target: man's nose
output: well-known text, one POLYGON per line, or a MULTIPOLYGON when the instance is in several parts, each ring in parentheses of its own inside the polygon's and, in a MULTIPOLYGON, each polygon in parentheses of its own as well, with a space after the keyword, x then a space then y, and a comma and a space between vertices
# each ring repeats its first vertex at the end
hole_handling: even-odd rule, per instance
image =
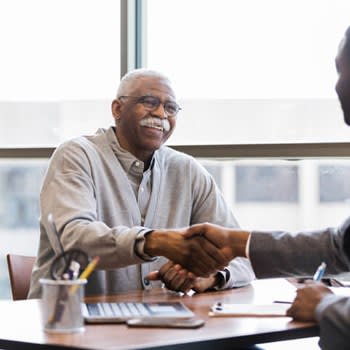
POLYGON ((162 119, 167 119, 168 117, 168 116, 166 112, 163 104, 161 102, 158 107, 152 111, 152 114, 162 119))

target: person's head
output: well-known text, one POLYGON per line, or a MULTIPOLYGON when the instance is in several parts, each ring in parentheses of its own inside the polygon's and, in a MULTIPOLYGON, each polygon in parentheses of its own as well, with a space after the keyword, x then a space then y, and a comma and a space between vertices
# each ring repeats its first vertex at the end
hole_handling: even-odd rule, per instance
POLYGON ((171 83, 167 77, 156 71, 144 69, 137 69, 126 74, 122 79, 119 86, 116 99, 112 102, 112 111, 116 126, 116 132, 120 145, 141 160, 146 162, 149 161, 154 151, 158 149, 169 137, 172 133, 176 124, 176 115, 179 108, 176 102, 174 92, 171 87, 171 83))
POLYGON ((338 80, 336 84, 336 89, 343 112, 345 121, 350 127, 350 26, 345 33, 345 35, 340 44, 338 52, 336 59, 336 66, 338 73, 338 80))

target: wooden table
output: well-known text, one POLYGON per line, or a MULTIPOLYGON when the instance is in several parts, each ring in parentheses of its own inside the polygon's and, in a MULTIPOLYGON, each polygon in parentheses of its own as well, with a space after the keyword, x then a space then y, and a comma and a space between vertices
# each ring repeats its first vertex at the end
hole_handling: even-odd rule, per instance
POLYGON ((188 306, 198 317, 206 320, 205 326, 198 329, 156 329, 144 328, 140 329, 130 328, 123 324, 87 325, 84 332, 69 334, 52 334, 44 332, 41 327, 40 314, 40 300, 8 301, 0 301, 0 349, 68 349, 114 349, 118 350, 125 349, 199 349, 203 350, 216 348, 222 350, 262 343, 304 337, 318 336, 318 327, 311 323, 294 322, 289 317, 261 318, 228 318, 208 317, 209 306, 218 301, 230 303, 266 303, 290 297, 292 286, 285 280, 277 279, 254 281, 250 286, 226 291, 202 293, 191 296, 182 296, 177 293, 167 291, 163 289, 156 289, 106 297, 89 298, 89 301, 175 301, 180 300, 188 306))

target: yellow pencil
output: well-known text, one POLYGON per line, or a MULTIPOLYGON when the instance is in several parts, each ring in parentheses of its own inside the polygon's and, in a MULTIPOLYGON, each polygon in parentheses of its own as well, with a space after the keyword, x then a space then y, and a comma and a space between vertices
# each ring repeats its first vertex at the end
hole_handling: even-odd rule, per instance
MULTIPOLYGON (((99 256, 95 256, 86 267, 79 277, 79 279, 87 279, 91 273, 92 273, 99 261, 100 257, 99 256)), ((70 290, 70 294, 75 294, 76 292, 79 287, 79 285, 73 285, 70 290)))

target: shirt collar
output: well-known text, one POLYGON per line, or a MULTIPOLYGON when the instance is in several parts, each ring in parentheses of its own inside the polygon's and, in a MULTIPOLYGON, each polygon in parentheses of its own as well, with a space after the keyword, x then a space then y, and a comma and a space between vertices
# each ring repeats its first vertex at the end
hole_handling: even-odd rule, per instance
MULTIPOLYGON (((138 159, 132 154, 128 151, 124 149, 120 146, 119 142, 115 133, 115 127, 110 127, 107 131, 107 137, 113 151, 117 157, 121 164, 125 172, 129 173, 130 171, 143 173, 144 169, 144 162, 138 159)), ((149 170, 153 169, 157 152, 156 150, 152 157, 150 164, 149 170)))

